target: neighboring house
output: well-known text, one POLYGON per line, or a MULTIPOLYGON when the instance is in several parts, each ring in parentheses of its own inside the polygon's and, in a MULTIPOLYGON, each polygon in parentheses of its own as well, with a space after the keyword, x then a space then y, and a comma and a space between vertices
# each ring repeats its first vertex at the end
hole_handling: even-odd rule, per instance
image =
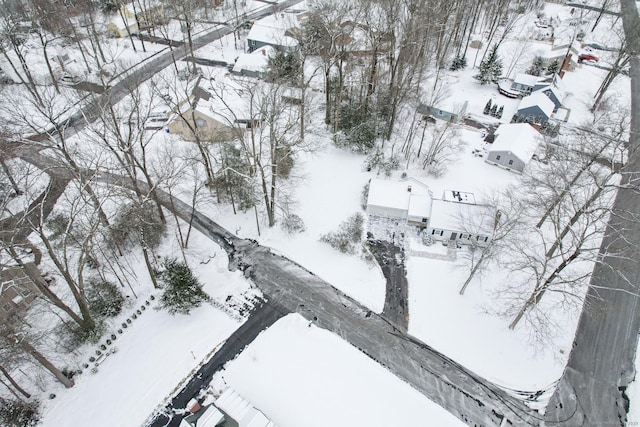
POLYGON ((230 79, 226 79, 213 89, 205 90, 200 85, 201 79, 198 79, 195 85, 190 98, 178 105, 169 119, 167 127, 169 133, 181 135, 186 141, 196 141, 195 132, 202 141, 215 142, 230 141, 240 136, 244 129, 257 126, 262 122, 257 112, 252 119, 250 115, 250 101, 242 89, 230 79))
POLYGON ((216 401, 214 404, 236 422, 238 427, 276 427, 276 424, 269 420, 264 414, 254 407, 234 390, 227 388, 216 401))
POLYGON ((252 26, 247 36, 248 50, 251 52, 265 46, 270 46, 288 51, 292 51, 297 48, 298 42, 294 35, 296 34, 299 24, 299 20, 296 14, 286 13, 276 13, 255 22, 252 26))
POLYGON ((460 201, 455 198, 447 198, 446 193, 470 194, 473 199, 473 194, 447 190, 443 199, 433 199, 431 218, 425 234, 434 240, 445 241, 454 241, 464 244, 475 244, 482 245, 487 244, 491 241, 495 227, 496 215, 495 208, 485 205, 478 205, 464 200, 460 201))
POLYGON ((464 103, 460 105, 456 105, 449 103, 450 105, 443 104, 437 107, 424 104, 420 104, 417 109, 417 112, 425 116, 429 116, 454 123, 457 123, 465 117, 468 106, 468 101, 464 101, 464 103))
MULTIPOLYGON (((31 279, 27 276, 22 268, 17 266, 10 266, 3 268, 0 272, 0 321, 8 319, 20 312, 26 310, 39 294, 38 289, 31 279)), ((35 274, 39 275, 37 268, 32 262, 25 264, 25 268, 30 268, 35 274)))
POLYGON ((123 5, 115 16, 113 20, 107 23, 107 31, 110 36, 118 38, 122 38, 137 34, 141 31, 166 22, 166 16, 164 6, 160 3, 146 5, 144 9, 133 8, 133 4, 123 5))
POLYGON ((524 95, 530 94, 541 79, 540 77, 527 74, 523 73, 518 73, 515 77, 511 85, 511 90, 519 92, 524 95))
POLYGON ((503 124, 499 126, 495 134, 495 139, 487 154, 486 162, 492 164, 521 173, 531 159, 538 147, 540 140, 540 135, 530 124, 524 123, 514 123, 512 124, 503 124))
POLYGON ((534 94, 540 92, 547 96, 551 100, 554 105, 553 113, 556 113, 561 106, 562 108, 562 102, 564 98, 564 95, 556 86, 550 85, 535 90, 534 94))
POLYGON ((514 117, 514 121, 519 122, 526 122, 532 124, 541 125, 548 122, 556 108, 554 103, 546 94, 541 91, 530 94, 522 98, 517 111, 514 117))
POLYGON ((233 74, 241 76, 252 77, 261 79, 265 77, 268 69, 268 62, 269 58, 273 53, 275 49, 271 46, 264 46, 250 53, 241 54, 236 61, 232 70, 233 74))
POLYGON ((378 179, 371 179, 369 189, 367 201, 366 212, 371 215, 401 220, 408 223, 420 226, 424 226, 428 223, 431 206, 432 194, 427 185, 413 178, 402 181, 394 181, 378 179))
POLYGON ((129 37, 129 35, 135 35, 139 33, 139 29, 138 25, 134 16, 129 16, 126 15, 122 16, 118 15, 106 25, 109 36, 116 38, 122 38, 129 37))

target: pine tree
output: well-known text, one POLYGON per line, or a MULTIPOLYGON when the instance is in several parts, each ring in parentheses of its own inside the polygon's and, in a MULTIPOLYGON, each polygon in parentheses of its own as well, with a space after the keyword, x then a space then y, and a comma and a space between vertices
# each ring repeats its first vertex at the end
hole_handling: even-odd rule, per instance
POLYGON ((491 107, 490 114, 491 116, 496 117, 497 115, 497 104, 495 104, 491 107))
POLYGON ((546 70, 546 73, 549 75, 554 74, 558 72, 560 68, 560 61, 557 59, 553 60, 548 66, 546 70))
POLYGON ((198 307, 204 302, 208 302, 212 299, 202 289, 202 285, 197 278, 186 264, 179 262, 175 259, 166 259, 163 264, 163 270, 158 272, 158 276, 164 286, 164 291, 160 299, 159 307, 168 311, 171 315, 178 314, 189 314, 192 309, 198 307))
POLYGON ((464 69, 466 67, 467 63, 466 57, 462 56, 456 56, 452 62, 450 69, 452 71, 456 71, 460 69, 464 69))
POLYGON ((497 53, 498 46, 497 44, 492 47, 490 54, 481 62, 479 69, 479 73, 476 77, 480 82, 482 84, 493 83, 497 83, 502 74, 502 62, 497 53))
POLYGON ((483 114, 488 115, 490 112, 492 106, 492 102, 490 98, 484 108, 483 113, 483 114))
POLYGON ((498 109, 496 117, 500 119, 502 118, 504 109, 504 106, 500 106, 500 108, 498 109))

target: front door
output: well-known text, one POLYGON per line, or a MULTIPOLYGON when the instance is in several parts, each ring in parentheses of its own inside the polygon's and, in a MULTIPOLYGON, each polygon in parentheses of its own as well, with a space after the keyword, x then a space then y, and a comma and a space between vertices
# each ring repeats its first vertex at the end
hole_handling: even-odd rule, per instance
POLYGON ((454 231, 451 235, 450 240, 456 240, 457 238, 457 233, 455 232, 454 231))

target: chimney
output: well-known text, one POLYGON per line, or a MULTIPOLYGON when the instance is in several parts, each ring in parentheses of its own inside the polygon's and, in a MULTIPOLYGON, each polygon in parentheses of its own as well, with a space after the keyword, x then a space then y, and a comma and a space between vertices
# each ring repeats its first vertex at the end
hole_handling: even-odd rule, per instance
POLYGON ((262 55, 265 56, 266 56, 266 49, 262 49, 262 55))
POLYGON ((407 188, 407 191, 410 192, 412 191, 412 188, 410 184, 407 188))

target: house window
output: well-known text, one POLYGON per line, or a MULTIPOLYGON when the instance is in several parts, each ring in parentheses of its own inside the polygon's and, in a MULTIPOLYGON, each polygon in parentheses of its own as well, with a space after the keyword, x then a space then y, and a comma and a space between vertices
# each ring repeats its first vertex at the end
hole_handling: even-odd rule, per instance
POLYGON ((443 236, 444 231, 442 229, 439 233, 440 236, 443 236))
POLYGON ((422 218, 421 221, 422 223, 426 223, 428 222, 428 218, 422 218))
POLYGON ((432 235, 435 235, 436 231, 434 228, 432 231, 432 235))
POLYGON ((513 160, 509 160, 508 164, 511 165, 513 165, 513 160))
POLYGON ((488 237, 484 237, 484 240, 482 241, 487 242, 488 241, 488 237))
POLYGON ((196 127, 200 128, 204 128, 207 127, 207 123, 204 119, 200 118, 197 118, 196 121, 196 127))
POLYGON ((464 233, 462 233, 460 237, 460 239, 468 239, 468 234, 464 233))
POLYGON ((497 155, 496 158, 496 160, 500 160, 501 156, 499 155, 497 155))

